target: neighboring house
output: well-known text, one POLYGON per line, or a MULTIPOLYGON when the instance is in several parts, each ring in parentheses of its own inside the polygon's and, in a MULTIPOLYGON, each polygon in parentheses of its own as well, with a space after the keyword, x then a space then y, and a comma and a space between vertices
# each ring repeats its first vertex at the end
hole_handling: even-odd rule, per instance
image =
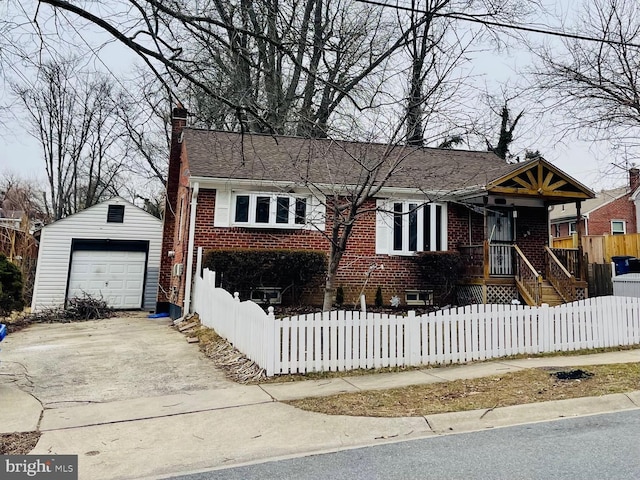
MULTIPOLYGON (((377 195, 364 206, 365 213, 356 222, 338 273, 337 286, 342 286, 348 302, 357 297, 372 266, 384 265, 384 269, 376 269, 367 283, 367 297, 372 301, 379 286, 386 304, 393 295, 404 305, 418 303, 428 296, 428 282, 421 276, 413 259, 417 251, 460 251, 468 268, 460 291, 461 301, 499 303, 510 302, 529 286, 538 293, 526 294, 528 303, 540 303, 538 272, 544 272, 547 261, 548 229, 548 205, 592 199, 595 193, 541 158, 518 164, 509 164, 492 153, 397 146, 318 139, 200 130, 186 127, 187 111, 179 107, 173 111, 173 127, 164 226, 158 311, 169 311, 174 319, 189 309, 196 248, 308 249, 329 252, 332 217, 329 207, 335 195, 346 195, 367 173, 357 162, 402 162, 377 195), (532 281, 521 265, 531 270, 532 281)), ((309 304, 322 304, 322 286, 305 298, 309 304)), ((584 296, 585 283, 577 295, 584 296)))
POLYGON ((17 230, 21 230, 23 218, 25 216, 23 211, 15 210, 6 210, 0 207, 0 226, 5 227, 12 228, 17 230))
MULTIPOLYGON (((586 235, 614 235, 640 232, 638 221, 640 209, 640 170, 632 167, 629 171, 629 186, 598 192, 595 198, 586 200, 582 203, 580 223, 582 227, 582 233, 586 235)), ((554 205, 550 213, 551 235, 556 238, 569 236, 577 232, 577 212, 574 204, 554 205)))
POLYGON ((103 299, 115 309, 154 309, 157 294, 162 232, 162 222, 138 207, 119 197, 115 197, 43 227, 40 233, 40 244, 32 304, 33 311, 64 306, 68 298, 81 297, 86 294, 103 299))

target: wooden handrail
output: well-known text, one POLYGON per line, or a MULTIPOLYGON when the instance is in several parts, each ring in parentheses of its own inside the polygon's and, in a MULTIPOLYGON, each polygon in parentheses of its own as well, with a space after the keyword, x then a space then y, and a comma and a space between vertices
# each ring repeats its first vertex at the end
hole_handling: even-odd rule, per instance
POLYGON ((547 252, 548 258, 555 262, 560 269, 568 278, 573 277, 573 276, 559 260, 552 250, 547 246, 545 244, 545 251, 547 252))
POLYGON ((545 246, 545 250, 547 259, 547 279, 565 302, 570 302, 576 300, 577 296, 575 276, 567 270, 554 253, 548 246, 545 246))
POLYGON ((542 275, 535 269, 517 245, 513 245, 515 251, 518 259, 517 263, 516 282, 522 296, 529 305, 540 305, 542 301, 542 275))
POLYGON ((523 261, 528 268, 537 276, 539 276, 538 272, 529 261, 521 250, 516 244, 513 245, 514 249, 518 255, 523 261))

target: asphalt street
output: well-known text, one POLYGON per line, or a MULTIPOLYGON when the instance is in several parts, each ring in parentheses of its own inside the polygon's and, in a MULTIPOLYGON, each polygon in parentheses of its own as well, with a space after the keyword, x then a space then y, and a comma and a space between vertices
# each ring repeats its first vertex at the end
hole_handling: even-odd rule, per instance
POLYGON ((302 457, 169 478, 176 480, 208 480, 293 479, 300 480, 323 479, 341 480, 402 479, 480 479, 484 480, 511 479, 640 479, 640 409, 616 413, 588 416, 469 433, 448 435, 302 457))

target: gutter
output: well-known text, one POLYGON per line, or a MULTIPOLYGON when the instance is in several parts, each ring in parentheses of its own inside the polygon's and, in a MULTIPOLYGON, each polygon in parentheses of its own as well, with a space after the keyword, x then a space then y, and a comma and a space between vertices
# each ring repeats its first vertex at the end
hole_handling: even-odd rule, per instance
POLYGON ((191 303, 191 294, 193 279, 192 280, 193 270, 193 254, 194 246, 195 226, 196 218, 197 198, 199 191, 199 183, 195 182, 193 186, 190 210, 190 217, 188 239, 188 244, 187 263, 185 283, 184 306, 184 310, 183 315, 190 313, 191 303))
MULTIPOLYGON (((243 189, 268 192, 272 190, 276 192, 291 190, 300 193, 311 191, 316 196, 332 195, 338 193, 347 193, 358 188, 359 185, 318 183, 312 184, 313 188, 301 182, 272 180, 235 179, 216 177, 208 177, 192 175, 190 181, 199 183, 203 189, 229 190, 234 189, 243 189), (336 191, 337 186, 342 191, 336 191)), ((465 188, 458 190, 425 190, 413 187, 396 187, 386 186, 381 188, 373 198, 380 198, 396 194, 404 196, 412 195, 418 198, 433 197, 435 201, 444 201, 444 197, 450 198, 458 195, 484 193, 483 187, 479 190, 473 190, 478 187, 465 188)))

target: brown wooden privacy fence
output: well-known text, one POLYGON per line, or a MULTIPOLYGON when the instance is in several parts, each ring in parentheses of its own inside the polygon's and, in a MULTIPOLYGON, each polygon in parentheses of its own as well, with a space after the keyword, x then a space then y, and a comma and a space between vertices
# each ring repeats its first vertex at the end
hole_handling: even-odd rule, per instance
POLYGON ((409 312, 407 316, 345 311, 322 312, 276 319, 271 308, 267 314, 257 305, 214 287, 214 273, 205 270, 202 276, 196 275, 193 305, 203 325, 212 328, 265 370, 267 375, 376 368, 394 366, 462 363, 512 355, 640 344, 640 298, 614 297, 598 297, 553 307, 533 307, 518 305, 473 305, 421 315, 409 312))
MULTIPOLYGON (((640 233, 633 233, 622 235, 610 235, 594 236, 588 235, 582 237, 582 245, 583 251, 588 255, 589 263, 607 263, 611 262, 611 257, 626 255, 640 258, 640 233)), ((572 237, 553 238, 553 248, 573 248, 577 247, 577 235, 572 237)))

